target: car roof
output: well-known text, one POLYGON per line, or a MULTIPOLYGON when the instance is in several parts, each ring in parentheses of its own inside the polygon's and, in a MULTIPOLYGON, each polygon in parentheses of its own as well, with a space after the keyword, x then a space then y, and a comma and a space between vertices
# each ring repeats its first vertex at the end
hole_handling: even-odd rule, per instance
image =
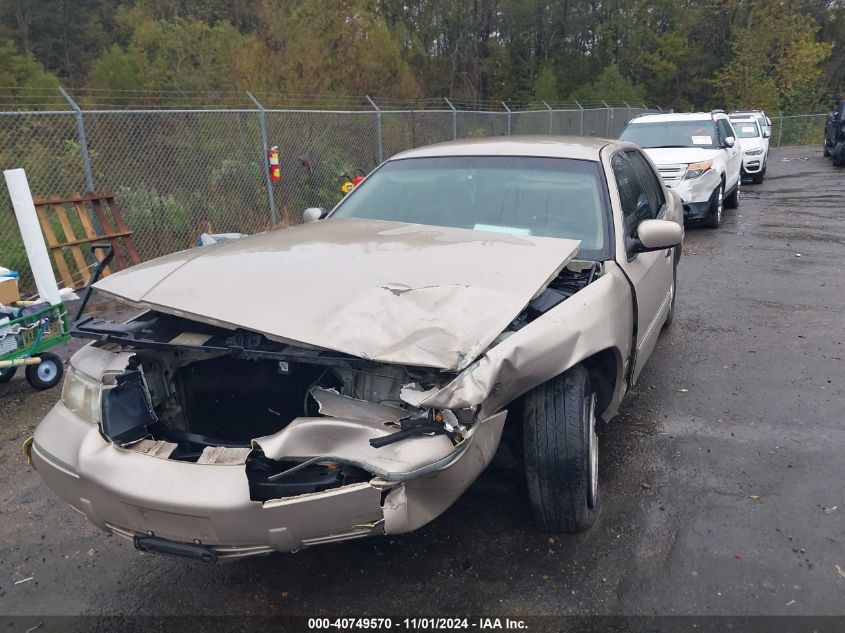
POLYGON ((636 117, 630 121, 630 124, 653 122, 680 121, 706 121, 713 120, 718 117, 727 116, 722 112, 686 112, 682 113, 643 114, 636 117))
POLYGON ((488 137, 444 142, 407 150, 393 156, 388 160, 398 160, 412 158, 458 156, 522 156, 577 159, 582 160, 599 161, 602 149, 608 146, 629 147, 628 143, 608 139, 588 137, 544 135, 526 135, 524 136, 510 136, 488 137))
POLYGON ((758 122, 755 118, 747 117, 749 118, 744 117, 740 117, 734 118, 732 116, 731 121, 734 123, 752 123, 759 126, 758 122))

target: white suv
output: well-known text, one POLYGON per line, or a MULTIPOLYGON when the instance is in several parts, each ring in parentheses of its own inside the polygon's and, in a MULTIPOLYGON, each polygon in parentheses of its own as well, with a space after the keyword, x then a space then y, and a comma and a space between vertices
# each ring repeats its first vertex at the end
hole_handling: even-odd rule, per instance
POLYGON ((761 110, 738 110, 736 111, 731 111, 729 117, 733 120, 737 119, 754 118, 757 122, 761 130, 767 138, 771 137, 772 131, 772 120, 761 110))
POLYGON ((737 136, 742 145, 742 154, 743 160, 742 173, 743 177, 750 177, 755 184, 761 184, 765 176, 769 149, 769 138, 770 134, 764 127, 762 130, 758 118, 750 115, 742 116, 732 114, 730 117, 737 136))
POLYGON ((742 148, 728 116, 721 109, 706 113, 681 113, 641 115, 632 119, 619 138, 642 147, 657 167, 666 184, 679 194, 683 202, 685 220, 701 220, 702 225, 713 228, 720 227, 724 207, 735 208, 739 205, 741 190, 742 148))

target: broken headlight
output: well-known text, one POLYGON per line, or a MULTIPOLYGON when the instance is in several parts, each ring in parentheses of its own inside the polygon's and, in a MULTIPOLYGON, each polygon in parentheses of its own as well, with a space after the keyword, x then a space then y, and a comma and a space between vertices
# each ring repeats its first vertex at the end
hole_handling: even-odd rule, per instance
POLYGON ((62 394, 62 400, 65 406, 82 419, 92 423, 98 423, 100 418, 100 398, 101 384, 97 381, 70 366, 66 374, 62 394))
POLYGON ((711 160, 701 162, 688 164, 686 172, 683 179, 687 180, 694 179, 699 177, 709 170, 713 164, 713 160, 711 160))

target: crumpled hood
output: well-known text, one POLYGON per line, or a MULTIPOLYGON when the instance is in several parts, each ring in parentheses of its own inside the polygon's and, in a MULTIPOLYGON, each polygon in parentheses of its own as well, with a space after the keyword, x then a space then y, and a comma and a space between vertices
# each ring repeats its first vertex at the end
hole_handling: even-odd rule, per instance
POLYGON ((705 148, 687 147, 685 148, 645 148, 644 150, 655 165, 661 165, 702 162, 714 158, 721 150, 705 148))
POLYGON ((580 241, 361 219, 331 219, 264 233, 227 244, 208 246, 175 253, 109 276, 95 284, 99 291, 145 307, 228 328, 241 328, 261 332, 273 340, 333 350, 378 361, 459 370, 470 364, 577 252, 580 241))

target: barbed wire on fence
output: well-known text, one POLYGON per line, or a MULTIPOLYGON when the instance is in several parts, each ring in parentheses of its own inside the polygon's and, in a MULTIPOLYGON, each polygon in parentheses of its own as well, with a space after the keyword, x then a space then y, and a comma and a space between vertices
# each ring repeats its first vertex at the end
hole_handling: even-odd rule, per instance
MULTIPOLYGON (((207 93, 175 91, 20 90, 0 88, 0 168, 25 167, 34 196, 65 195, 89 190, 114 192, 144 260, 195 245, 201 232, 254 232, 299 223, 306 207, 331 208, 342 197, 339 178, 358 170, 368 173, 383 160, 405 149, 448 140, 498 135, 553 134, 617 137, 634 115, 662 110, 656 106, 618 102, 469 101, 458 99, 411 99, 225 92, 207 93), (279 147, 282 179, 273 184, 267 176, 267 149, 279 147)), ((24 290, 33 284, 4 182, 0 182, 0 265, 20 271, 24 290)), ((791 140, 784 117, 775 120, 774 138, 791 140)))

